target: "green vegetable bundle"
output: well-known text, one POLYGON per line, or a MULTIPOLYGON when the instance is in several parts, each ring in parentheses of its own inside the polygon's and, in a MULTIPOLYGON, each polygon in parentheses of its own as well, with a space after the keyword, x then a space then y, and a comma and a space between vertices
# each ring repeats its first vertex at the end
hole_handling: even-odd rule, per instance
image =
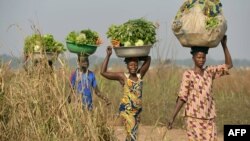
POLYGON ((110 38, 113 46, 115 47, 122 46, 136 46, 151 45, 155 43, 156 41, 156 29, 157 27, 153 24, 154 23, 143 18, 138 18, 140 19, 136 19, 130 20, 123 24, 119 25, 111 25, 106 33, 108 38, 110 38))
POLYGON ((26 37, 24 43, 24 53, 29 54, 29 53, 38 52, 48 52, 61 53, 65 51, 66 51, 63 44, 59 42, 54 39, 53 35, 49 34, 42 35, 40 34, 34 34, 30 36, 28 36, 26 37))
POLYGON ((90 45, 97 46, 101 44, 101 40, 97 32, 95 31, 89 30, 91 29, 85 29, 87 30, 82 30, 79 32, 77 32, 73 31, 68 34, 66 38, 66 41, 74 44, 85 45, 90 45))

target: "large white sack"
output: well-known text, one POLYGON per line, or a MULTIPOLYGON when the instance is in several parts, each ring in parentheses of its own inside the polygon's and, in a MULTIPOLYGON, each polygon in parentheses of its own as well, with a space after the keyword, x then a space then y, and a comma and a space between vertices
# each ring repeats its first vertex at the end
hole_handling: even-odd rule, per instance
MULTIPOLYGON (((196 2, 192 5, 195 5, 187 11, 181 12, 182 13, 180 17, 175 19, 172 25, 172 29, 175 35, 178 39, 180 42, 182 46, 186 47, 199 46, 210 47, 210 48, 218 46, 218 45, 225 34, 225 33, 227 29, 227 24, 225 18, 222 13, 222 11, 220 11, 220 13, 215 16, 209 18, 217 18, 219 22, 219 23, 216 27, 212 28, 206 28, 206 21, 209 17, 204 14, 204 5, 199 4, 199 0, 195 1, 195 0, 192 0, 196 2)), ((205 0, 203 1, 208 1, 212 2, 209 0, 205 0)), ((188 0, 186 0, 187 3, 188 0)))

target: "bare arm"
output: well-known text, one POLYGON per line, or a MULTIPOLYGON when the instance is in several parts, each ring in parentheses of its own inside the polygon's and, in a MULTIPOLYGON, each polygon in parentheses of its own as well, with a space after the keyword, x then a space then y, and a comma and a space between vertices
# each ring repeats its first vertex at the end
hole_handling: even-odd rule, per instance
POLYGON ((168 124, 168 128, 171 129, 172 129, 172 126, 174 122, 177 115, 184 104, 185 102, 181 99, 178 97, 175 109, 172 119, 168 124))
POLYGON ((148 71, 151 61, 151 57, 149 56, 147 56, 140 59, 144 60, 144 62, 140 69, 138 71, 140 74, 142 78, 143 78, 147 71, 148 71))
POLYGON ((101 68, 101 75, 106 78, 112 80, 117 80, 121 82, 122 80, 123 82, 123 73, 119 72, 108 72, 107 69, 110 57, 112 53, 112 48, 110 47, 108 47, 106 51, 107 52, 107 56, 105 58, 101 68))
POLYGON ((221 41, 221 42, 223 49, 225 57, 225 63, 227 66, 229 70, 231 67, 232 69, 233 65, 230 53, 227 47, 227 36, 225 35, 221 41))

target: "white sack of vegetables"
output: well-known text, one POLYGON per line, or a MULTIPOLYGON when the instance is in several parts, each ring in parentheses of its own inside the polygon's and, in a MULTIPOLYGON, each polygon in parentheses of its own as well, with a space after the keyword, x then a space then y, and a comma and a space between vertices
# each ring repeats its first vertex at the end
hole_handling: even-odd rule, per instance
POLYGON ((209 48, 215 47, 219 44, 225 33, 227 29, 227 24, 225 18, 222 13, 222 5, 220 1, 221 0, 185 0, 184 4, 181 7, 178 12, 172 25, 172 29, 175 35, 183 46, 185 47, 200 46, 211 47, 209 48))

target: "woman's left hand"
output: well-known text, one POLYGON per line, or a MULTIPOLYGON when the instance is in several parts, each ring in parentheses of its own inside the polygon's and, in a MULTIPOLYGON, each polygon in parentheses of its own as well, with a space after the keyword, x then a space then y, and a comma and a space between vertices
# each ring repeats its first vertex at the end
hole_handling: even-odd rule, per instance
POLYGON ((221 41, 222 47, 225 47, 227 44, 227 35, 224 35, 224 36, 221 41))

